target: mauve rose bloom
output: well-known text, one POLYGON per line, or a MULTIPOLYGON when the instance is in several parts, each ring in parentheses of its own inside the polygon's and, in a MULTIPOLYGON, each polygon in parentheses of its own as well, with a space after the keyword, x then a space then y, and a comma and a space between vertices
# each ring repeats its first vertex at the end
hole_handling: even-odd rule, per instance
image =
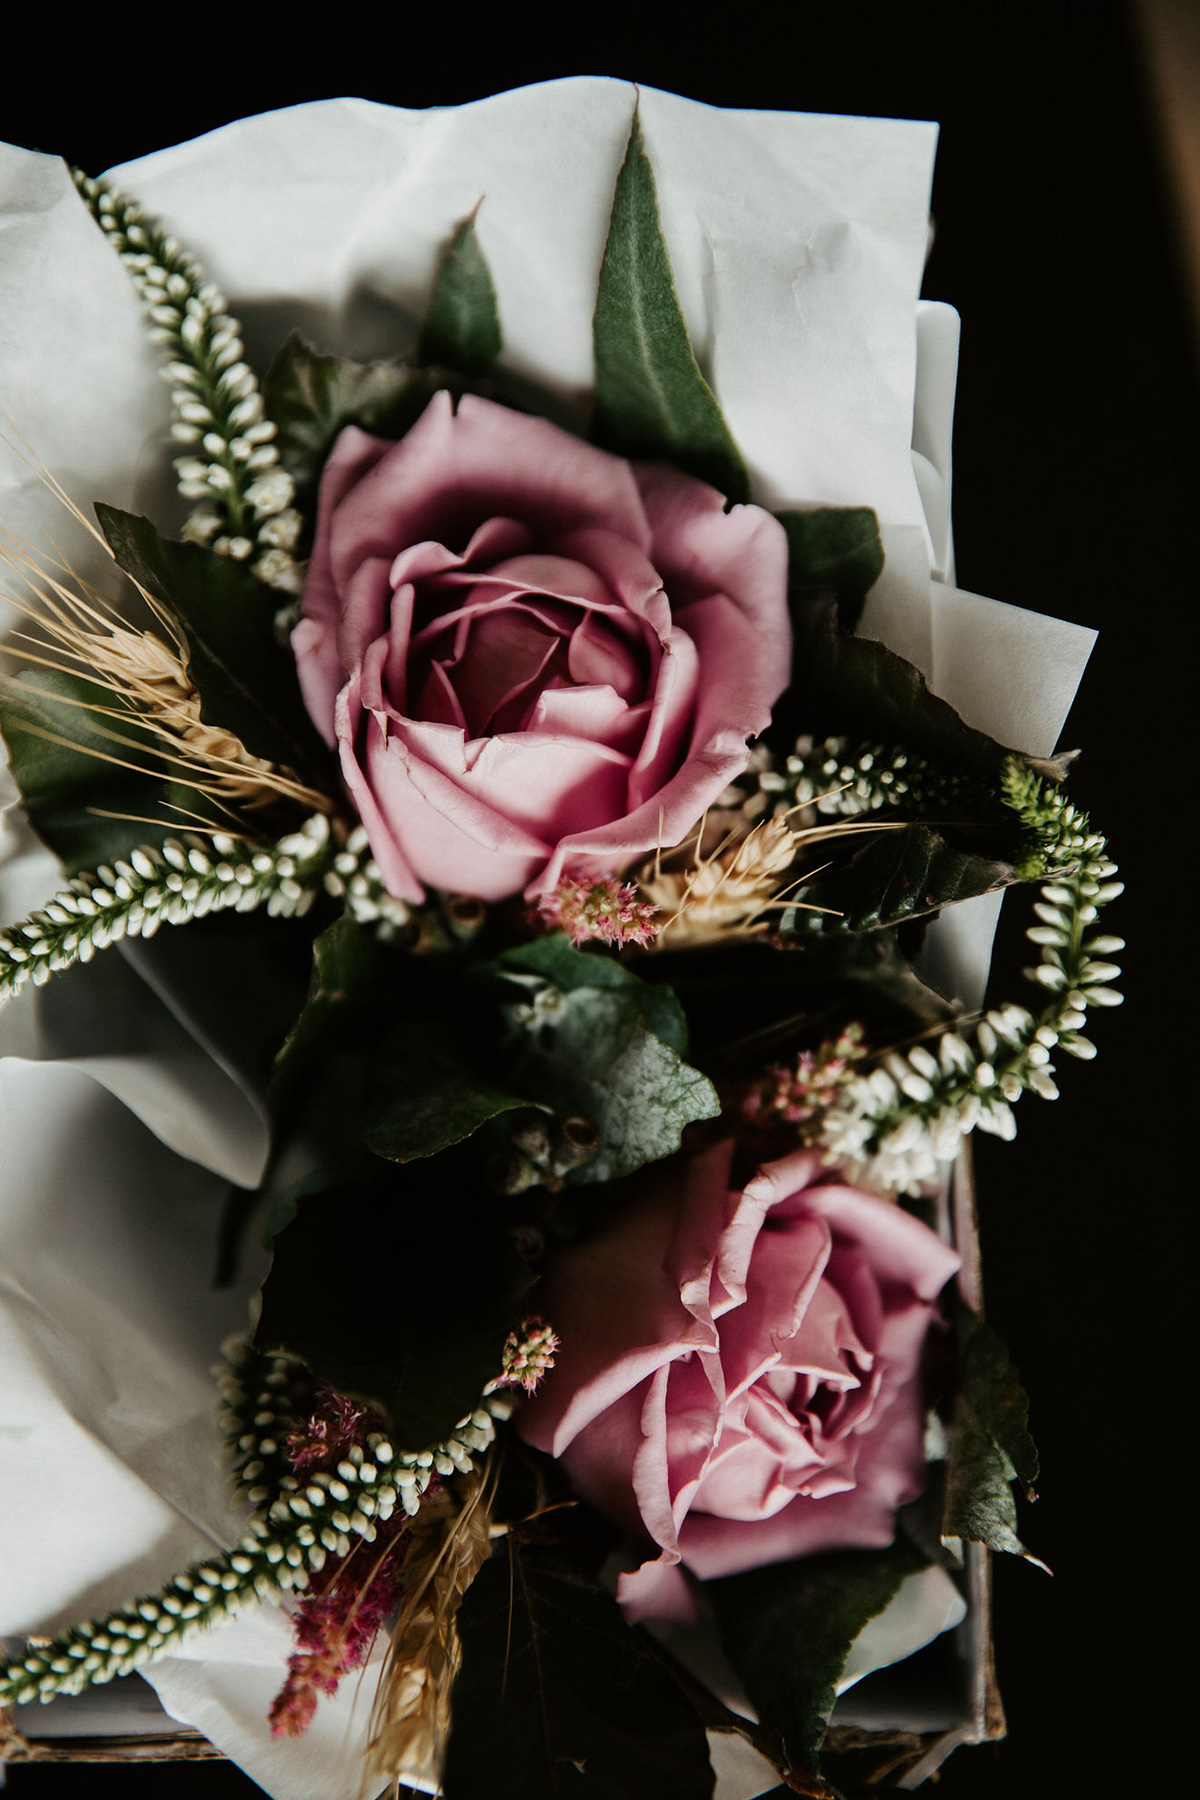
POLYGON ((593 1238, 557 1257, 538 1293, 538 1306, 562 1339, 555 1366, 517 1420, 521 1436, 559 1459, 578 1493, 608 1517, 660 1546, 660 1556, 621 1580, 618 1596, 630 1617, 689 1617, 691 1603, 678 1564, 707 1579, 836 1547, 883 1547, 894 1539, 894 1512, 924 1486, 922 1353, 938 1294, 960 1263, 955 1251, 898 1206, 844 1186, 815 1151, 801 1151, 764 1167, 741 1193, 728 1187, 733 1146, 725 1142, 681 1167, 678 1161, 652 1171, 643 1196, 593 1238))
POLYGON ((552 889, 564 875, 610 875, 640 853, 681 841, 748 759, 746 740, 762 731, 790 673, 785 534, 776 520, 754 505, 726 508, 717 491, 664 465, 631 465, 546 423, 478 398, 438 394, 403 440, 392 444, 350 427, 338 437, 323 474, 314 552, 293 645, 306 706, 325 739, 340 750, 343 777, 389 889, 418 902, 426 885, 489 899, 552 889))

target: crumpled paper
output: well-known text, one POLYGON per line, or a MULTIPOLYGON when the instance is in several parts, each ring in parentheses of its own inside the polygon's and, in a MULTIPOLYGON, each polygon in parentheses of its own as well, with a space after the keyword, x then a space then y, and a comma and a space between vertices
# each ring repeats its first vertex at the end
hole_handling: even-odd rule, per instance
MULTIPOLYGON (((9 1553, 0 1574, 0 1631, 51 1631, 151 1586, 241 1529, 223 1494, 209 1367, 228 1332, 241 1330, 264 1267, 253 1250, 231 1288, 212 1288, 213 1227, 228 1181, 254 1185, 267 1151, 263 1108, 236 1052, 196 1004, 165 934, 144 952, 126 946, 45 990, 27 990, 0 1015, 0 1100, 7 1148, 0 1183, 0 1524, 9 1553)), ((950 438, 958 323, 950 308, 918 302, 936 127, 903 121, 723 111, 643 88, 637 97, 683 311, 763 504, 872 504, 880 516, 888 562, 862 627, 912 659, 970 721, 1038 755, 1053 751, 1093 634, 954 590, 950 520, 950 438)), ((454 107, 413 113, 348 98, 251 118, 113 171, 116 183, 165 220, 226 291, 260 371, 291 328, 352 356, 393 355, 413 346, 440 246, 482 197, 476 228, 496 282, 509 366, 552 386, 584 416, 591 382, 590 321, 612 190, 630 126, 636 90, 611 79, 578 77, 454 107)), ((85 507, 94 498, 147 512, 168 529, 183 516, 170 479, 166 396, 129 281, 55 159, 0 146, 0 419, 85 507)), ((271 1743, 263 1714, 287 1660, 286 1616, 266 1606, 147 1671, 170 1711, 197 1726, 279 1800, 357 1800, 364 1724, 377 1667, 328 1703, 301 1744, 271 1743)), ((84 573, 95 573, 95 553, 17 450, 0 445, 0 523, 38 549, 51 537, 84 573)), ((931 935, 942 975, 970 1002, 982 989, 999 897, 954 908, 931 935)), ((907 1595, 916 1627, 888 1614, 855 1645, 856 1669, 910 1651, 955 1620, 945 1596, 907 1595)), ((56 869, 9 815, 0 912, 14 920, 53 891, 56 869)), ((744 1800, 756 1775, 724 1758, 720 1800, 744 1800)))

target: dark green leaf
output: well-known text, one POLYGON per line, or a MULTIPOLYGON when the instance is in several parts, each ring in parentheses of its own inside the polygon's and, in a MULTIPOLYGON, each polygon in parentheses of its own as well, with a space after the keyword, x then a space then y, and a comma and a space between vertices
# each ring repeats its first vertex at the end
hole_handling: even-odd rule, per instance
POLYGON ((294 333, 275 357, 264 383, 264 401, 268 415, 276 425, 281 464, 296 484, 296 503, 309 517, 310 530, 319 476, 335 439, 350 424, 385 438, 400 438, 417 420, 435 391, 446 384, 437 372, 419 371, 388 360, 364 364, 321 352, 294 333))
POLYGON ((966 1393, 960 1393, 956 1402, 942 1526, 943 1541, 966 1539, 984 1544, 993 1551, 1018 1555, 1045 1567, 1025 1549, 1016 1532, 1017 1514, 1011 1486, 1014 1470, 989 1428, 981 1421, 966 1393))
MULTIPOLYGON (((903 828, 881 831, 879 835, 856 840, 861 846, 846 861, 799 890, 796 897, 807 905, 828 908, 841 917, 826 920, 826 928, 857 932, 898 923, 938 911, 941 907, 1009 885, 1014 878, 1011 864, 952 847, 940 832, 920 822, 903 828)), ((808 921, 802 912, 795 927, 802 932, 808 921)))
POLYGON ((559 1549, 523 1545, 508 1537, 497 1548, 468 1591, 457 1616, 463 1647, 463 1667, 455 1684, 453 1718, 444 1779, 445 1800, 577 1800, 709 1800, 714 1783, 703 1725, 673 1680, 588 1569, 559 1549))
POLYGON ((708 1079, 687 1064, 647 1025, 638 996, 621 988, 577 988, 567 993, 544 989, 531 1019, 518 1021, 518 1054, 512 1080, 531 1098, 562 1116, 582 1116, 598 1129, 598 1150, 567 1179, 581 1184, 621 1177, 678 1149, 685 1125, 720 1113, 719 1100, 708 1079))
POLYGON ((476 1406, 485 1384, 499 1372, 505 1335, 521 1321, 531 1276, 498 1220, 496 1202, 452 1154, 407 1165, 374 1184, 354 1184, 296 1198, 296 1215, 274 1239, 274 1259, 264 1289, 256 1343, 265 1350, 287 1349, 304 1359, 322 1379, 381 1408, 406 1448, 423 1447, 445 1438, 461 1418, 476 1406))
POLYGON ((419 361, 477 376, 501 353, 502 341, 496 294, 490 271, 479 245, 474 212, 457 226, 440 260, 418 348, 419 361))
POLYGON ((1029 1401, 1006 1345, 990 1325, 977 1315, 967 1314, 964 1329, 962 1385, 982 1423, 987 1427, 1012 1465, 1016 1475, 1032 1500, 1039 1472, 1039 1455, 1028 1429, 1029 1401))
POLYGON ((506 952, 497 959, 500 966, 536 973, 566 993, 580 987, 620 989, 635 997, 648 1027, 681 1056, 687 1051, 687 1020, 672 990, 666 984, 645 982, 614 958, 602 952, 575 948, 564 933, 546 937, 506 952))
POLYGON ((187 671, 200 696, 202 720, 235 734, 250 753, 298 771, 325 770, 330 759, 304 708, 291 651, 277 639, 271 595, 245 565, 196 545, 164 540, 148 520, 99 504, 96 514, 118 564, 154 596, 176 620, 187 643, 187 671))
POLYGON ((433 1155, 471 1136, 480 1126, 501 1113, 528 1106, 530 1102, 499 1087, 473 1068, 458 1048, 450 1031, 439 1021, 417 1017, 390 1033, 382 1045, 366 1102, 364 1142, 376 1155, 399 1162, 433 1155))
POLYGON ((636 115, 618 179, 599 282, 593 327, 597 402, 594 430, 598 441, 624 456, 671 461, 713 485, 735 502, 749 497, 748 475, 717 401, 696 363, 677 296, 660 224, 655 183, 636 115))
POLYGON ((1007 750, 985 734, 967 725, 948 703, 932 693, 919 669, 872 639, 850 636, 839 628, 836 593, 791 595, 794 633, 794 680, 783 707, 777 709, 776 723, 786 737, 805 731, 818 738, 825 733, 905 745, 966 774, 979 776, 996 786, 1007 750))
POLYGON ((864 597, 883 571, 884 557, 877 516, 870 507, 819 507, 808 511, 786 510, 776 515, 787 533, 789 554, 788 573, 789 589, 794 598, 806 590, 831 591, 837 596, 839 622, 845 630, 852 630, 858 621, 864 597))
POLYGON ((142 843, 156 843, 187 825, 187 817, 171 807, 172 800, 196 810, 197 795, 175 794, 163 775, 164 768, 155 741, 130 721, 102 720, 90 709, 114 704, 111 692, 81 677, 39 669, 0 681, 0 722, 13 774, 34 829, 72 873, 92 869, 142 843), (119 765, 124 759, 148 771, 144 776, 119 765))
POLYGON ((880 1551, 841 1551, 813 1556, 706 1583, 705 1592, 712 1602, 724 1647, 762 1721, 780 1734, 792 1759, 806 1768, 814 1767, 850 1647, 862 1628, 888 1605, 906 1577, 929 1565, 926 1557, 911 1544, 901 1539, 880 1551))
POLYGON ((344 1183, 337 1174, 325 1169, 317 1169, 287 1186, 273 1198, 262 1227, 261 1234, 263 1246, 269 1248, 276 1237, 297 1218, 299 1203, 305 1196, 327 1194, 334 1189, 344 1189, 344 1183))
POLYGON ((310 984, 304 1007, 276 1057, 276 1080, 286 1083, 331 1045, 359 1028, 367 1011, 377 1002, 386 964, 386 954, 372 928, 343 917, 330 925, 314 941, 310 984))
POLYGON ((1017 1512, 1010 1483, 1019 1479, 1031 1500, 1038 1475, 1038 1454, 1028 1429, 1029 1402, 1007 1348, 992 1328, 978 1316, 960 1307, 958 1326, 960 1349, 960 1378, 947 1475, 942 1537, 975 1540, 996 1551, 1018 1554, 1034 1562, 1016 1534, 1017 1512))

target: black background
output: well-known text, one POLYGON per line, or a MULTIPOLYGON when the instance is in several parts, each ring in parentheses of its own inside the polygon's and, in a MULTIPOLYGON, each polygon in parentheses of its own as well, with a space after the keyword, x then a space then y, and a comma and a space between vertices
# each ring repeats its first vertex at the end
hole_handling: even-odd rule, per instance
MULTIPOLYGON (((978 1144, 987 1304, 1030 1388, 1043 1463, 1042 1500, 1022 1516, 1023 1535, 1056 1576, 1007 1560, 996 1569, 997 1657, 1011 1735, 1002 1745, 959 1751, 936 1784, 939 1797, 1174 1793, 1168 1770, 1190 1731, 1173 1636, 1197 1523, 1186 1447, 1194 1432, 1182 1231, 1194 1185, 1183 1080, 1183 1024, 1193 1006, 1189 839, 1197 833, 1191 762, 1181 726, 1194 723, 1192 645, 1198 481, 1195 341, 1132 12, 1111 2, 978 7, 745 4, 730 8, 600 8, 587 33, 535 8, 511 8, 482 27, 460 17, 375 24, 362 9, 316 32, 270 7, 236 18, 174 7, 148 19, 108 7, 89 41, 49 42, 9 73, 0 138, 63 154, 94 172, 256 111, 346 92, 410 107, 452 103, 563 74, 615 74, 719 105, 932 118, 942 123, 933 205, 937 234, 924 291, 963 313, 953 488, 961 586, 1102 630, 1063 743, 1085 747, 1071 786, 1108 837, 1131 891, 1107 916, 1129 942, 1124 1010, 1095 1016, 1098 1062, 1067 1067, 1056 1105, 1025 1098, 1015 1145, 978 1144)), ((119 1791, 137 1796, 257 1793, 231 1766, 133 1767, 119 1774, 119 1791)), ((79 1795, 100 1770, 14 1766, 10 1788, 30 1800, 79 1795)), ((992 992, 1019 998, 1021 898, 1010 899, 992 992)))

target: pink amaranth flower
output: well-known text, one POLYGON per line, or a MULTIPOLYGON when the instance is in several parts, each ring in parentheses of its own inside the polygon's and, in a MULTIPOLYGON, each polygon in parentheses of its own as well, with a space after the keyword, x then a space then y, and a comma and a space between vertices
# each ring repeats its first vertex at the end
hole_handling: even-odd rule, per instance
POLYGON ((532 1317, 524 1321, 519 1330, 510 1332, 502 1352, 502 1373, 493 1386, 520 1386, 526 1393, 533 1394, 546 1371, 553 1367, 555 1352, 560 1348, 560 1341, 553 1329, 540 1318, 532 1317))
POLYGON ((381 1422, 365 1408, 324 1382, 317 1386, 312 1414, 287 1436, 285 1443, 286 1454, 296 1474, 308 1474, 334 1465, 345 1456, 350 1447, 381 1422))
POLYGON ((311 1593, 298 1601, 293 1618, 297 1651, 289 1658, 288 1675, 268 1714, 273 1737, 300 1736, 314 1719, 319 1693, 332 1697, 344 1676, 363 1665, 381 1627, 398 1606, 402 1586, 400 1542, 409 1520, 403 1511, 378 1527, 374 1544, 359 1543, 342 1562, 330 1565, 323 1591, 311 1593))
POLYGON ((812 1142, 826 1113, 835 1103, 839 1090, 852 1075, 865 1054, 862 1027, 855 1022, 846 1026, 836 1039, 824 1041, 815 1052, 803 1051, 791 1067, 776 1066, 750 1088, 743 1101, 743 1115, 748 1123, 765 1129, 785 1123, 797 1127, 802 1141, 812 1142))
POLYGON ((573 944, 580 945, 592 938, 621 947, 628 944, 643 945, 655 938, 658 928, 653 921, 658 908, 638 898, 638 890, 631 884, 623 884, 613 878, 592 881, 567 877, 553 890, 542 895, 538 902, 538 911, 543 919, 567 932, 573 944))

